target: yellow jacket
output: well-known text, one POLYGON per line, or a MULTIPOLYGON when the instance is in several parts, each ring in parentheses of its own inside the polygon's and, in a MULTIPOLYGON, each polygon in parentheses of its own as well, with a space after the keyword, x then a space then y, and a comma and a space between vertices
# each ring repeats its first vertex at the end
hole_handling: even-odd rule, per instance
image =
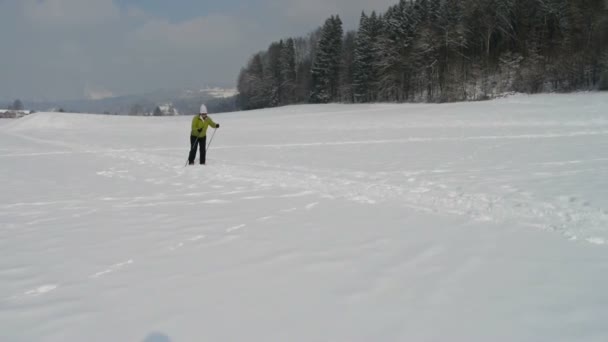
POLYGON ((199 115, 197 115, 193 117, 192 124, 192 128, 191 135, 200 138, 202 138, 206 136, 206 132, 208 127, 210 126, 217 129, 217 125, 208 115, 205 120, 202 120, 199 115))

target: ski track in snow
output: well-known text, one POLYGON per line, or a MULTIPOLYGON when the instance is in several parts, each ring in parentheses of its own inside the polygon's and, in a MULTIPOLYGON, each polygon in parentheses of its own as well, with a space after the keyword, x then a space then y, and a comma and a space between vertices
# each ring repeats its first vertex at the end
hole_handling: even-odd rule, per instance
MULTIPOLYGON (((418 174, 442 174, 444 180, 439 179, 435 181, 408 179, 408 186, 379 183, 372 181, 378 177, 370 173, 364 177, 345 174, 339 177, 317 173, 311 174, 298 170, 283 172, 252 165, 250 169, 241 172, 242 168, 232 167, 228 163, 222 166, 224 176, 228 173, 231 177, 256 183, 273 179, 282 184, 309 189, 314 189, 320 193, 328 194, 333 197, 349 199, 356 202, 373 204, 379 201, 394 200, 402 201, 405 206, 427 212, 444 212, 457 215, 464 215, 478 221, 495 221, 500 222, 515 220, 523 224, 549 230, 556 230, 568 235, 579 226, 594 226, 604 230, 608 225, 608 215, 603 211, 584 204, 579 206, 573 201, 563 204, 559 197, 553 203, 535 199, 533 195, 523 190, 506 187, 504 196, 491 195, 483 193, 468 193, 458 186, 443 184, 448 183, 457 184, 457 179, 450 179, 450 172, 433 170, 417 171, 418 174), (418 182, 419 186, 411 185, 418 182)), ((310 194, 310 190, 289 196, 310 194)), ((480 170, 470 170, 470 174, 477 174, 480 170)), ((457 177, 461 177, 462 171, 458 171, 457 177)))
MULTIPOLYGON (((284 194, 280 198, 302 197, 314 194, 336 198, 343 198, 360 203, 371 204, 389 200, 399 200, 407 207, 426 212, 440 212, 471 217, 473 220, 502 222, 511 220, 542 229, 559 231, 568 236, 580 235, 578 227, 590 225, 601 231, 608 229, 608 215, 603 211, 590 206, 582 207, 561 204, 559 200, 552 202, 536 199, 524 190, 504 188, 505 195, 470 192, 459 184, 461 179, 474 178, 486 172, 516 173, 515 169, 493 167, 462 169, 439 168, 398 173, 326 170, 257 163, 235 162, 221 159, 215 161, 220 172, 207 178, 212 181, 229 182, 249 182, 257 187, 251 190, 233 190, 221 192, 224 196, 246 192, 255 192, 269 186, 274 186, 303 189, 302 191, 284 194), (392 177, 395 181, 386 181, 392 177)), ((156 177, 137 178, 122 166, 97 172, 100 176, 123 179, 131 182, 140 181, 158 185, 162 185, 184 176, 194 176, 186 169, 177 167, 164 157, 154 152, 167 152, 173 149, 109 149, 86 151, 146 166, 154 166, 165 173, 162 178, 156 177)), ((224 146, 231 149, 246 148, 284 148, 358 144, 391 144, 409 142, 436 142, 525 140, 607 135, 607 130, 554 133, 510 135, 494 135, 452 138, 446 137, 369 140, 299 144, 224 146)), ((531 163, 526 167, 546 169, 553 167, 578 166, 591 163, 605 165, 608 158, 594 158, 587 160, 546 161, 531 163)), ((590 168, 577 171, 531 173, 533 177, 558 177, 594 169, 590 168)), ((229 204, 231 199, 206 199, 202 204, 229 204)), ((161 206, 172 202, 158 202, 127 204, 133 206, 161 206)), ((585 236, 583 240, 599 245, 597 236, 585 236)), ((265 197, 253 194, 241 198, 254 201, 265 197)), ((222 190, 225 185, 212 185, 213 189, 222 190)), ((187 185, 190 189, 196 189, 196 185, 187 185)), ((35 220, 29 224, 41 223, 35 220)), ((174 201, 178 205, 184 201, 174 201)), ((17 203, 8 206, 24 205, 17 203)))
MULTIPOLYGON (((406 184, 402 185, 384 181, 383 177, 393 177, 398 179, 400 175, 393 173, 340 172, 250 163, 235 163, 225 160, 218 160, 220 173, 209 177, 211 180, 224 182, 241 181, 253 183, 261 189, 268 186, 270 180, 274 186, 307 189, 302 191, 281 195, 280 198, 301 197, 316 194, 338 198, 345 198, 359 203, 372 204, 389 200, 399 200, 407 207, 426 212, 441 212, 469 217, 477 221, 491 221, 500 222, 515 220, 522 224, 547 230, 558 231, 565 235, 577 233, 578 227, 590 225, 604 231, 608 225, 608 215, 599 209, 560 204, 559 199, 553 202, 546 202, 523 190, 503 187, 506 193, 503 197, 492 194, 468 192, 458 184, 460 179, 472 177, 491 170, 507 173, 516 171, 505 168, 476 168, 467 170, 433 169, 402 172, 406 184)), ((529 167, 555 167, 593 163, 604 163, 608 158, 597 158, 587 161, 574 160, 531 163, 529 167)), ((559 173, 549 172, 542 174, 531 174, 540 177, 559 177, 559 173)), ((203 202, 209 204, 227 204, 227 200, 214 199, 203 202)), ((263 196, 253 195, 242 198, 249 200, 263 199, 263 196)), ((597 245, 598 238, 590 236, 584 239, 597 245)), ((144 162, 151 165, 157 157, 151 156, 152 160, 144 162)), ((564 135, 576 137, 582 134, 576 133, 564 135)), ((554 137, 546 134, 542 137, 554 137)), ((564 175, 572 174, 571 170, 564 175)), ((526 138, 535 138, 527 135, 526 138)))
MULTIPOLYGON (((41 296, 57 290, 59 288, 59 284, 47 284, 25 291, 22 295, 17 295, 7 298, 10 300, 21 300, 29 298, 41 296)), ((102 270, 88 276, 89 279, 94 280, 109 276, 113 273, 118 272, 127 267, 133 267, 134 262, 133 258, 128 260, 111 265, 105 269, 102 270)), ((246 224, 242 224, 225 229, 226 235, 220 235, 216 237, 215 241, 210 242, 211 245, 219 245, 231 242, 236 240, 241 236, 229 234, 238 231, 247 226, 246 224)), ((196 243, 207 238, 206 235, 198 234, 168 247, 168 251, 175 252, 187 246, 192 243, 196 243)), ((257 219, 257 221, 267 221, 275 216, 265 216, 257 219)), ((206 201, 205 204, 215 204, 215 201, 206 201)), ((114 200, 111 198, 105 198, 102 200, 114 200)), ((40 205, 43 203, 36 203, 33 205, 40 205)), ((27 205, 26 203, 22 203, 19 205, 27 205)), ((44 203, 46 206, 52 203, 44 203)), ((70 201, 69 203, 74 203, 70 201)))
POLYGON ((104 270, 96 273, 90 276, 90 278, 99 278, 117 271, 121 269, 134 263, 133 259, 129 259, 129 260, 115 264, 104 270))
MULTIPOLYGON (((541 121, 476 124, 457 123, 417 124, 402 123, 389 128, 438 129, 437 135, 425 132, 406 138, 371 139, 367 136, 353 140, 354 135, 309 142, 257 141, 246 145, 217 142, 207 167, 183 167, 183 148, 102 148, 98 146, 81 146, 61 135, 51 138, 30 137, 18 131, 0 131, 38 146, 45 146, 49 151, 33 152, 3 149, 0 158, 9 163, 45 158, 93 158, 85 176, 100 182, 100 191, 87 193, 87 187, 69 189, 59 198, 40 193, 0 202, 0 249, 8 247, 5 237, 15 238, 22 246, 14 260, 38 249, 47 251, 49 271, 39 268, 39 275, 25 277, 17 267, 13 272, 0 259, 0 281, 17 279, 2 296, 9 304, 34 302, 63 291, 73 284, 103 284, 126 274, 156 275, 154 261, 178 260, 188 262, 194 253, 241 248, 244 243, 258 244, 262 251, 273 234, 288 234, 290 220, 305 221, 327 215, 332 205, 346 201, 371 212, 385 204, 438 216, 455 216, 466 221, 487 224, 489 230, 499 223, 542 230, 588 246, 608 247, 608 210, 598 198, 591 198, 589 189, 579 189, 570 184, 587 176, 608 171, 608 160, 601 151, 573 156, 546 153, 553 149, 550 144, 561 139, 568 145, 584 144, 585 138, 604 139, 608 132, 608 121, 541 121), (71 253, 86 257, 89 249, 100 248, 114 253, 93 262, 87 260, 87 268, 71 274, 54 260, 68 239, 81 242, 71 253), (417 154, 407 155, 412 159, 399 165, 399 150, 426 149, 432 151, 446 149, 442 158, 417 154), (526 160, 522 151, 510 157, 488 159, 523 143, 529 150, 539 149, 538 154, 526 160), (361 162, 338 167, 331 163, 345 153, 361 156, 350 149, 360 149, 364 156, 361 162), (499 134, 474 132, 448 136, 447 130, 473 128, 509 129, 499 134), (325 148, 332 157, 322 163, 313 158, 309 161, 299 159, 304 155, 313 156, 325 148), (145 229, 132 229, 140 215, 147 215, 145 229), (390 155, 376 164, 376 153, 382 154, 382 148, 393 148, 390 155), (88 229, 87 222, 103 222, 101 229, 93 231, 88 229), (67 238, 47 229, 64 226, 67 238)), ((336 257, 323 250, 305 253, 294 248, 282 247, 259 256, 259 265, 278 267, 292 260, 306 259, 301 271, 307 274, 338 271, 361 272, 366 275, 339 291, 347 305, 359 305, 402 290, 398 275, 418 273, 431 276, 442 269, 435 262, 449 254, 444 245, 435 242, 417 246, 393 257, 383 256, 377 268, 357 270, 351 259, 365 250, 373 260, 395 242, 395 236, 387 235, 336 248, 342 255, 336 257)), ((417 291, 431 293, 426 304, 440 306, 453 297, 448 285, 470 276, 484 262, 480 251, 452 269, 445 268, 441 280, 449 290, 434 283, 417 291)), ((306 229, 307 238, 331 227, 316 227, 317 221, 306 229)), ((255 261, 245 260, 238 267, 254 271, 255 261)), ((588 187, 601 186, 598 179, 594 177, 588 187)), ((218 270, 225 266, 218 260, 218 270)), ((195 272, 217 272, 212 269, 195 272)))
POLYGON ((307 205, 306 205, 305 209, 306 207, 306 210, 310 210, 312 209, 319 204, 318 202, 314 202, 312 203, 311 203, 307 205))
POLYGON ((227 234, 228 233, 232 233, 231 232, 239 230, 245 227, 246 226, 245 224, 241 224, 241 225, 234 226, 226 229, 227 234))
MULTIPOLYGON (((233 145, 214 147, 214 149, 264 148, 277 148, 314 147, 352 145, 389 144, 419 142, 457 142, 495 140, 519 140, 542 139, 570 138, 575 137, 608 135, 608 130, 594 130, 590 131, 579 131, 564 133, 554 133, 511 135, 482 136, 460 137, 415 137, 403 139, 365 140, 341 141, 311 143, 287 144, 233 145)), ((0 158, 27 157, 33 157, 59 155, 80 154, 130 154, 133 156, 147 152, 172 152, 183 151, 183 148, 140 148, 138 149, 104 149, 88 150, 84 149, 74 150, 31 153, 20 153, 0 154, 0 158)), ((59 144, 55 140, 34 139, 28 136, 27 139, 33 140, 43 143, 59 144)), ((145 157, 134 159, 137 163, 145 164, 145 157)), ((18 137, 26 138, 22 134, 18 137)))
POLYGON ((36 297, 44 295, 49 293, 57 289, 60 286, 57 284, 46 284, 48 285, 43 285, 33 289, 26 291, 22 296, 23 298, 32 297, 36 297))

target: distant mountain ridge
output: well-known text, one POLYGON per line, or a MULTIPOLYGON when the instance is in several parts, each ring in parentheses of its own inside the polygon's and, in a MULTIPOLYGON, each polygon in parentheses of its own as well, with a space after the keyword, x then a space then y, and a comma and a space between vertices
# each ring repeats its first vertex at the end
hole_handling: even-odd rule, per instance
POLYGON ((90 99, 59 101, 24 101, 24 105, 29 109, 39 111, 52 111, 61 109, 71 112, 116 114, 121 115, 152 115, 156 107, 170 105, 176 109, 181 115, 196 113, 201 103, 205 103, 210 111, 216 113, 237 110, 236 103, 236 89, 216 87, 206 87, 199 89, 165 89, 139 94, 127 95, 97 99, 90 99))

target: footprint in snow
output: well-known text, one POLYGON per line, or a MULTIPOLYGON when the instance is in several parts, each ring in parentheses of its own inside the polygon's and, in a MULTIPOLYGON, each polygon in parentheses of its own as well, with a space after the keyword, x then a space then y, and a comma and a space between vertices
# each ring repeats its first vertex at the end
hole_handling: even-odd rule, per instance
MULTIPOLYGON (((182 241, 184 242, 180 242, 172 246, 168 247, 169 252, 170 251, 174 251, 183 247, 186 245, 186 241, 182 241)), ((207 238, 206 237, 205 235, 198 235, 187 239, 187 241, 194 242, 207 238)))
POLYGON ((189 239, 189 241, 197 241, 205 238, 205 235, 198 235, 196 236, 195 236, 189 239))
POLYGON ((169 247, 169 250, 172 251, 176 250, 177 249, 182 248, 185 244, 182 242, 179 243, 173 246, 169 247))
POLYGON ((26 291, 23 295, 23 296, 28 297, 34 297, 46 294, 57 289, 60 286, 57 284, 46 284, 30 290, 26 291))
POLYGON ((589 237, 591 238, 587 238, 586 241, 592 244, 599 245, 604 245, 608 244, 608 242, 606 239, 598 237, 589 237))
POLYGON ((318 202, 315 202, 311 203, 305 206, 306 210, 310 210, 312 209, 319 204, 318 202))
POLYGON ((571 203, 573 203, 577 201, 577 198, 573 196, 569 196, 564 195, 560 196, 559 195, 558 199, 560 202, 571 203))

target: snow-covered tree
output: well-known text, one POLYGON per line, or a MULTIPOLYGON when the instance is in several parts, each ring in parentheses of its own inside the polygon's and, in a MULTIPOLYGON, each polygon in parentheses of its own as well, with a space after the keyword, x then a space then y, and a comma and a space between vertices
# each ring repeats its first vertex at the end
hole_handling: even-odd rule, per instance
POLYGON ((346 33, 343 41, 340 65, 339 88, 338 100, 342 102, 353 102, 354 100, 353 82, 354 68, 355 42, 356 32, 351 31, 346 33))
POLYGON ((10 107, 10 109, 19 111, 24 109, 24 107, 22 101, 20 99, 16 99, 10 107))
POLYGON ((163 114, 159 106, 157 106, 154 111, 153 114, 155 116, 162 116, 163 114))
POLYGON ((246 109, 253 109, 266 107, 270 105, 270 96, 272 88, 272 85, 268 83, 268 79, 265 75, 265 73, 262 53, 258 53, 251 59, 247 67, 240 72, 237 88, 239 92, 238 100, 240 107, 246 109))
MULTIPOLYGON (((129 115, 137 115, 135 116, 143 115, 144 113, 144 109, 143 105, 139 104, 135 104, 131 106, 129 113, 129 115)), ((58 110, 61 111, 63 111, 63 109, 58 110)))
POLYGON ((312 85, 311 102, 320 103, 326 103, 336 99, 339 87, 338 86, 343 35, 342 23, 339 17, 331 16, 325 23, 321 32, 321 37, 318 43, 317 50, 313 63, 312 70, 312 85))
MULTIPOLYGON (((608 11, 605 0, 569 1, 565 0, 400 0, 380 15, 362 13, 357 33, 343 37, 342 24, 339 17, 331 16, 323 26, 306 37, 293 38, 294 63, 292 63, 290 41, 285 39, 276 64, 276 44, 263 53, 264 70, 262 82, 251 82, 251 64, 244 70, 239 78, 240 87, 247 82, 256 84, 255 90, 243 91, 242 98, 258 98, 257 107, 298 102, 440 101, 451 101, 489 98, 504 92, 515 91, 535 92, 556 90, 595 89, 608 87, 605 55, 608 51, 608 11), (275 64, 279 66, 278 72, 272 69, 275 64), (296 87, 291 95, 292 81, 296 87)), ((250 102, 243 108, 252 108, 250 102)))
POLYGON ((282 95, 283 93, 282 104, 296 103, 295 95, 296 81, 296 61, 294 40, 289 37, 284 44, 280 56, 280 68, 282 95))
POLYGON ((603 54, 603 57, 600 66, 601 66, 600 79, 599 86, 597 87, 601 90, 608 90, 608 51, 603 54))
POLYGON ((374 101, 376 97, 377 72, 374 60, 377 53, 376 48, 379 33, 380 35, 381 22, 374 11, 369 17, 363 12, 361 15, 359 29, 355 41, 354 61, 353 70, 353 80, 354 102, 365 102, 374 101))
POLYGON ((273 107, 277 106, 283 102, 283 88, 282 86, 283 82, 282 77, 281 58, 284 45, 283 40, 273 43, 272 43, 268 49, 266 54, 264 70, 265 70, 264 75, 265 83, 269 85, 270 91, 269 106, 273 107))

